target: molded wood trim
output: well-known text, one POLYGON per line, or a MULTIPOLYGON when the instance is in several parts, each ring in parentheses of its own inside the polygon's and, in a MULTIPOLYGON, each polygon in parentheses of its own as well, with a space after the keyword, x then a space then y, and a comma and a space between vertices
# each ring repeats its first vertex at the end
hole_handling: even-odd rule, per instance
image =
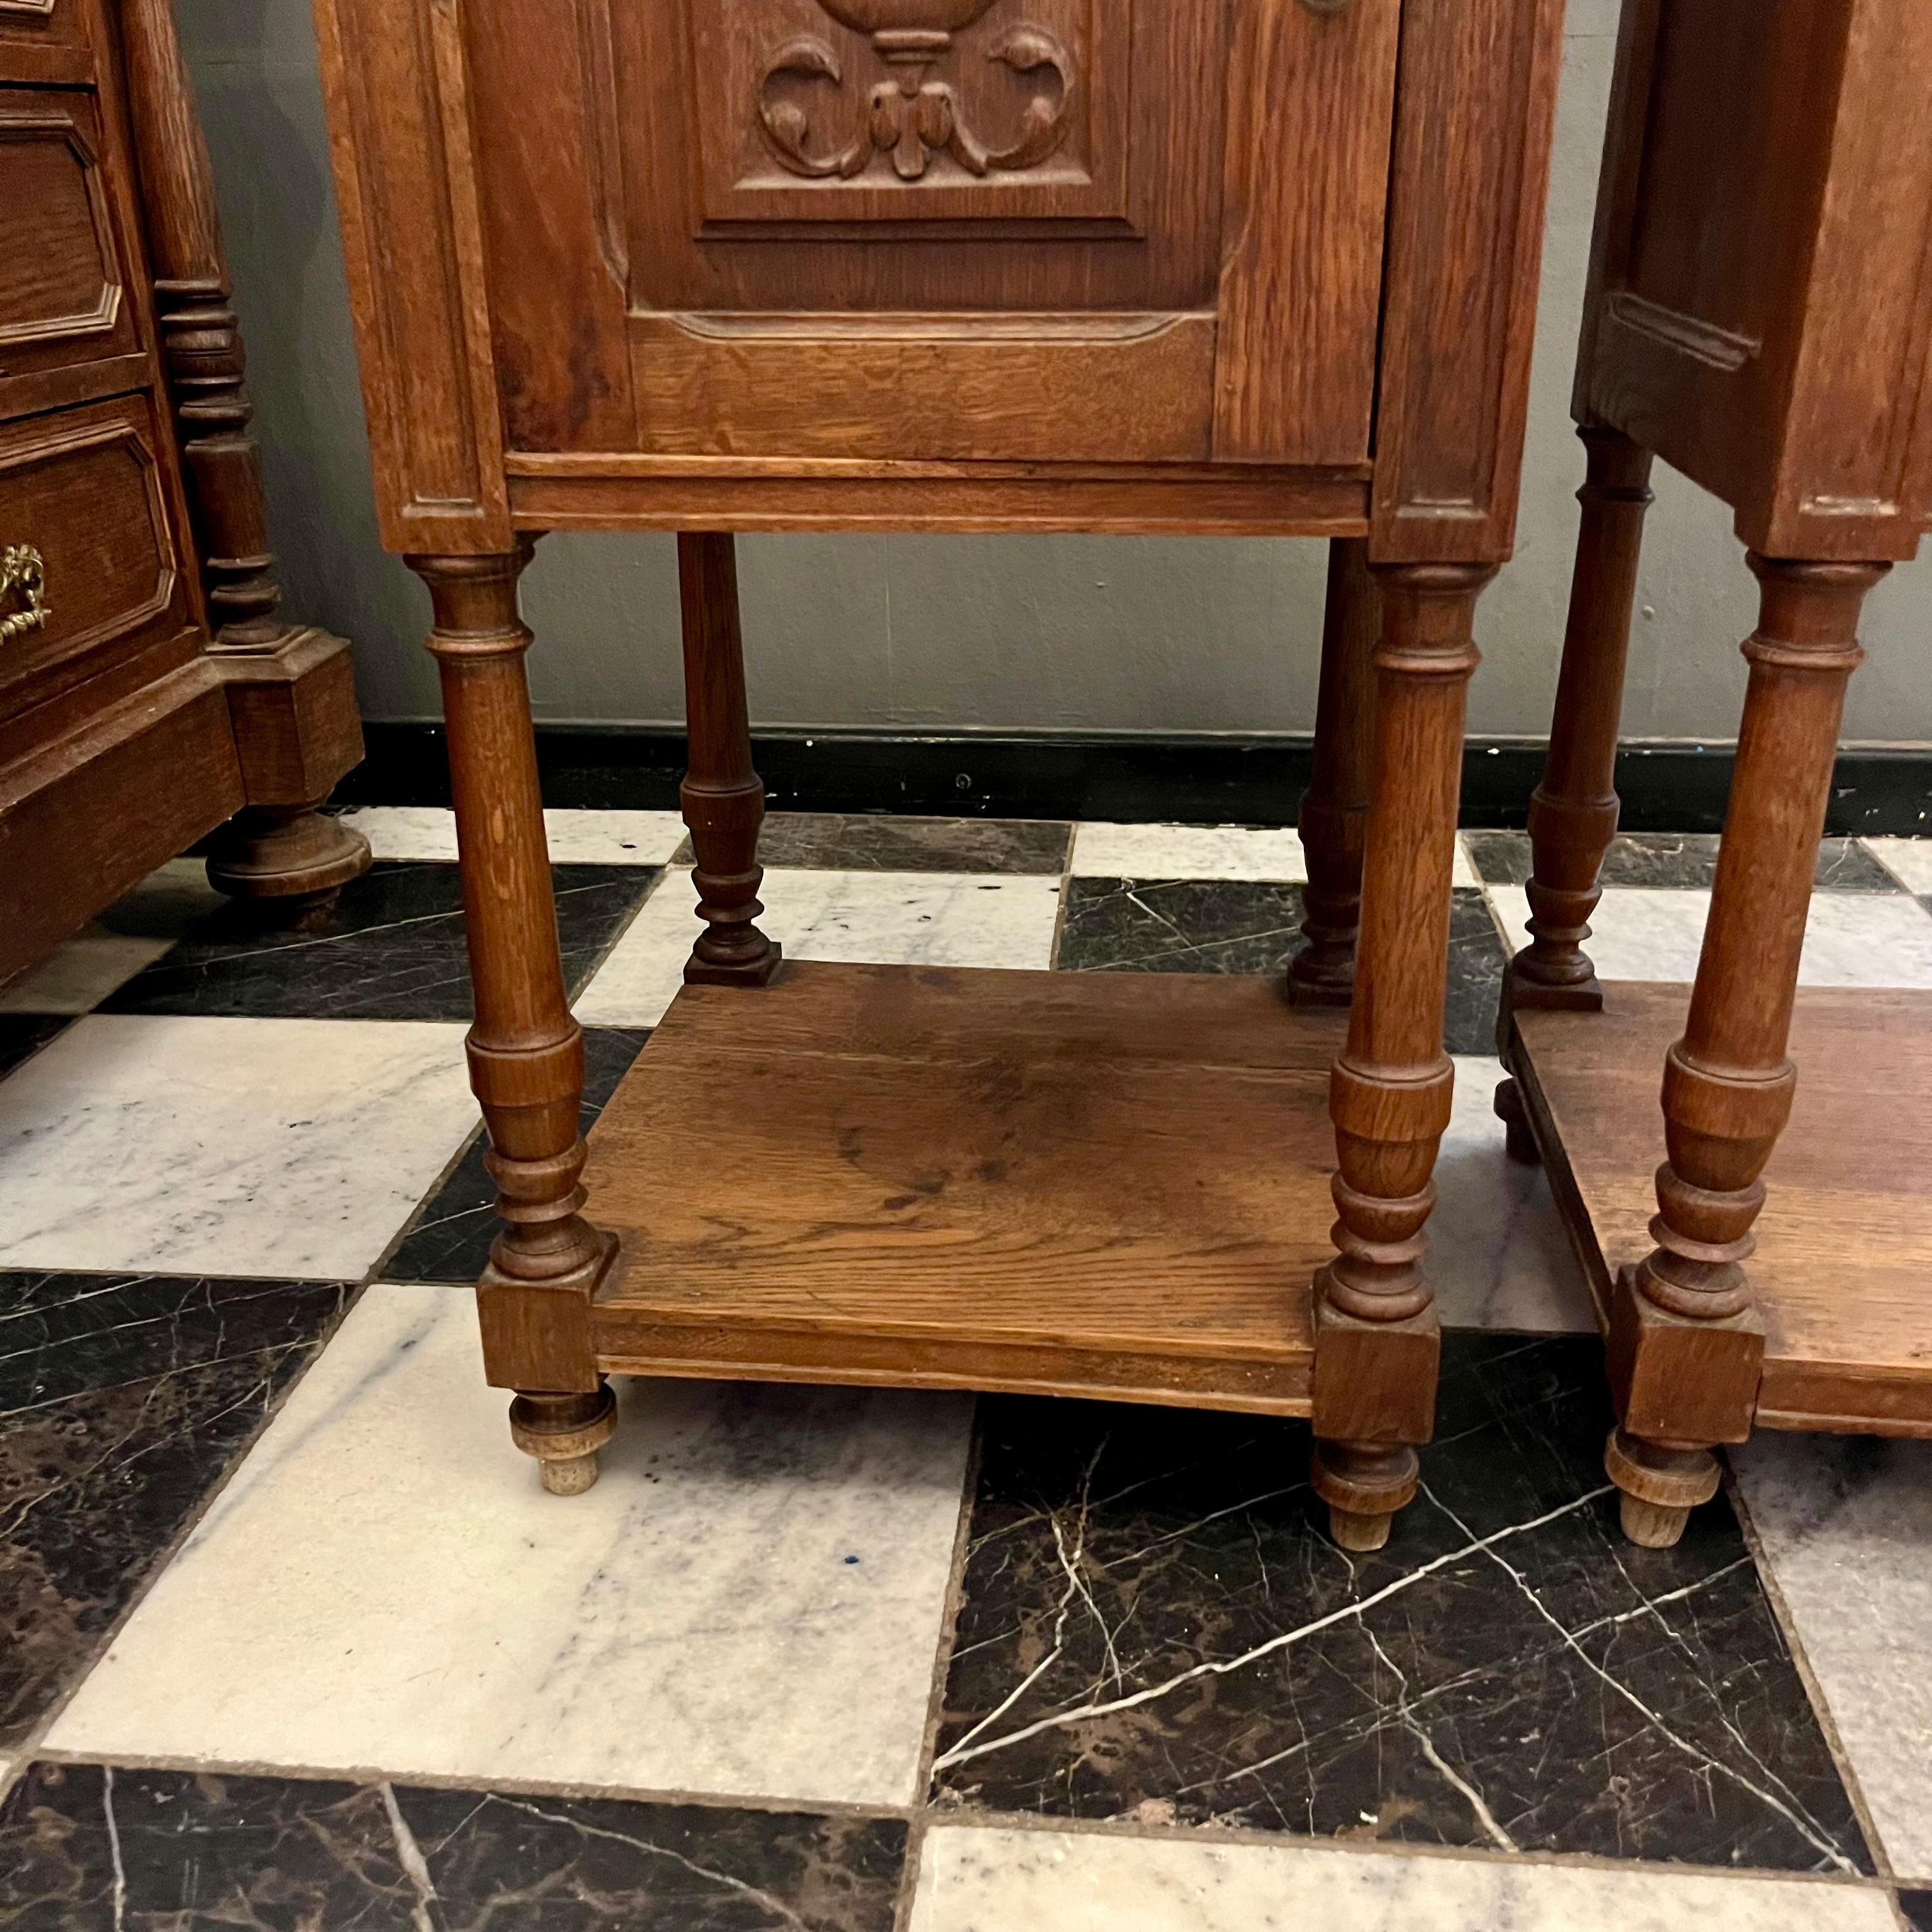
POLYGON ((392 550, 458 554, 507 550, 512 543, 485 290, 481 221, 476 191, 458 1, 314 0, 351 303, 356 324, 383 542, 392 550))
POLYGON ((1408 0, 1402 11, 1376 452, 1372 561, 1504 560, 1513 548, 1562 30, 1563 0, 1408 0))

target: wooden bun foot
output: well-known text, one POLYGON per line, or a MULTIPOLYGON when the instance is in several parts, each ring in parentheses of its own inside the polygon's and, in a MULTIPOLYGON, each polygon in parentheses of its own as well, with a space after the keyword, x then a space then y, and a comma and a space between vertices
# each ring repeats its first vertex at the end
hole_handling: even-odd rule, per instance
POLYGON ((1493 1101, 1494 1112, 1504 1124, 1507 1156, 1522 1166, 1540 1165, 1540 1152, 1529 1123, 1518 1081, 1512 1078, 1504 1080, 1496 1088, 1493 1101))
POLYGON ((608 1384, 602 1383, 595 1392, 579 1394, 519 1393, 509 1410, 512 1433, 516 1447, 538 1460, 542 1485, 548 1493, 561 1496, 582 1495, 596 1484, 599 1473, 598 1450, 611 1438, 615 1427, 615 1400, 608 1384))
POLYGON ((1690 1512, 1689 1508, 1665 1506, 1647 1502, 1626 1492, 1620 1496, 1620 1522, 1624 1535, 1632 1543, 1648 1549, 1667 1549, 1677 1545, 1688 1524, 1690 1512))
POLYGON ((248 808, 216 834, 209 847, 206 871, 212 886, 246 904, 260 923, 303 928, 326 920, 342 887, 367 872, 371 862, 370 848, 362 833, 308 806, 293 808, 248 808))
POLYGON ((599 1475, 599 1458, 595 1453, 571 1459, 544 1459, 539 1461, 540 1480, 544 1491, 554 1495, 567 1496, 582 1494, 594 1486, 599 1475))
POLYGON ((1311 1463, 1310 1481, 1316 1496, 1328 1505, 1330 1535, 1339 1546, 1351 1552, 1368 1553, 1386 1546, 1396 1514, 1414 1498, 1419 1479, 1419 1462, 1414 1449, 1400 1444, 1371 1444, 1317 1441, 1311 1463))
POLYGON ((1330 1507, 1329 1512, 1330 1533, 1334 1541, 1344 1550, 1357 1553, 1368 1553, 1383 1549, 1390 1540, 1394 1519, 1393 1514, 1364 1514, 1330 1507))
POLYGON ((1611 1431, 1605 1450, 1605 1470, 1621 1492, 1620 1518, 1625 1536, 1642 1547, 1659 1549, 1673 1547, 1683 1535, 1692 1510, 1714 1496, 1720 1484, 1720 1470, 1709 1449, 1662 1445, 1628 1436, 1619 1425, 1611 1431))

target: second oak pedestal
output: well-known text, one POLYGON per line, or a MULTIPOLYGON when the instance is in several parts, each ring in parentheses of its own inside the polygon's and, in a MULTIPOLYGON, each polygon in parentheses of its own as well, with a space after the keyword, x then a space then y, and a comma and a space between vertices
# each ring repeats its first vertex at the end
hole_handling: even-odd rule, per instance
POLYGON ((1632 0, 1625 10, 1574 405, 1588 458, 1577 568, 1548 769, 1532 806, 1532 941, 1508 974, 1502 1048, 1516 1081, 1498 1097, 1519 1155, 1542 1154, 1600 1309, 1618 1422, 1605 1458, 1635 1540, 1667 1546, 1720 1482, 1714 1447, 1745 1441, 1755 1426, 1932 1436, 1932 1338, 1924 1289, 1931 1266, 1932 994, 1798 988, 1801 947, 1863 601, 1932 522, 1932 15, 1916 0, 1822 0, 1768 10, 1747 0, 1632 0), (1694 988, 1599 984, 1583 947, 1617 814, 1612 768, 1652 452, 1731 505, 1760 598, 1725 829, 1694 988))

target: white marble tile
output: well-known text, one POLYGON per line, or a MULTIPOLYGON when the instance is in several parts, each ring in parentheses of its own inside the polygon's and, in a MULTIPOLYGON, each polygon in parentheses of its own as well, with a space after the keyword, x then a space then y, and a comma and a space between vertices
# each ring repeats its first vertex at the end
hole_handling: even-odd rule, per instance
MULTIPOLYGON (((853 962, 1043 969, 1050 964, 1061 881, 1057 875, 1006 875, 843 872, 782 868, 767 871, 760 896, 767 909, 760 926, 783 946, 787 958, 853 962)), ((666 875, 580 998, 574 1011, 585 1024, 655 1025, 682 984, 682 971, 699 929, 689 875, 681 868, 666 875)))
POLYGON ((1895 1872, 1906 1880, 1932 1882, 1932 1444, 1866 1438, 1789 1436, 1761 1431, 1732 1458, 1768 1562, 1895 1872))
MULTIPOLYGON (((1072 870, 1075 875, 1150 880, 1240 880, 1301 883, 1306 878, 1305 854, 1294 830, 1150 824, 1086 823, 1076 829, 1072 870)), ((1471 887, 1480 884, 1459 838, 1456 847, 1454 884, 1471 887)))
POLYGON ((38 965, 9 982, 0 992, 0 1013, 66 1015, 88 1014, 128 980, 171 949, 172 940, 114 933, 94 922, 62 944, 38 965))
MULTIPOLYGON (((559 809, 546 810, 544 818, 552 862, 658 865, 669 862, 686 835, 681 816, 675 812, 559 809)), ((454 814, 445 808, 372 807, 344 813, 344 822, 364 834, 377 860, 456 861, 458 856, 454 814)))
MULTIPOLYGON (((1820 986, 1884 986, 1932 988, 1932 915, 1906 896, 1827 892, 1814 895, 1801 962, 1800 983, 1820 986)), ((1708 892, 1685 890, 1614 888, 1606 891, 1592 922, 1594 934, 1586 946, 1604 979, 1690 982, 1695 976, 1710 898, 1708 892)), ((1490 895, 1514 950, 1527 944, 1528 902, 1521 887, 1492 886, 1490 895)))
POLYGON ((508 1438, 505 1395, 483 1384, 472 1298, 443 1289, 379 1286, 368 1291, 51 1731, 53 1749, 507 1781, 525 1780, 880 1805, 912 1802, 966 1467, 970 1402, 956 1396, 670 1382, 621 1384, 620 1424, 597 1487, 579 1498, 550 1497, 508 1438))
POLYGON ((1281 1844, 1239 1844, 938 1825, 928 1834, 922 1850, 910 1932, 1894 1932, 1890 1907, 1882 1892, 1862 1886, 1692 1874, 1657 1866, 1614 1870, 1281 1844))
POLYGON ((1493 1095, 1503 1072, 1493 1058, 1457 1056, 1454 1109, 1436 1168, 1439 1202, 1429 1223, 1428 1270, 1437 1291, 1441 1319, 1445 1326, 1557 1334, 1597 1332, 1588 1288, 1573 1256, 1542 1168, 1513 1162, 1505 1153, 1504 1125, 1494 1112, 1493 1095))
POLYGON ((88 1012, 136 974, 165 953, 192 922, 229 902, 207 883, 203 862, 190 858, 169 861, 34 968, 11 980, 0 992, 0 1012, 76 1014, 88 1012))
POLYGON ((1873 838, 1862 842, 1868 850, 1912 893, 1932 896, 1932 838, 1873 838))
POLYGON ((448 1024, 97 1015, 77 1021, 0 1084, 0 1266, 354 1279, 367 1271, 475 1124, 458 1024, 448 1024))

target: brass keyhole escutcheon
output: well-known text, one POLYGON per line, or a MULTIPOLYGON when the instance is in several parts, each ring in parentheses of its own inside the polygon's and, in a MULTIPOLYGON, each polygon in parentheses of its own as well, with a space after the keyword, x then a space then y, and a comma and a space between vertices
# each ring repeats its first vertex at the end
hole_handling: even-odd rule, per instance
POLYGON ((52 613, 44 599, 45 565, 40 553, 31 545, 9 546, 0 556, 0 645, 44 626, 52 613))

